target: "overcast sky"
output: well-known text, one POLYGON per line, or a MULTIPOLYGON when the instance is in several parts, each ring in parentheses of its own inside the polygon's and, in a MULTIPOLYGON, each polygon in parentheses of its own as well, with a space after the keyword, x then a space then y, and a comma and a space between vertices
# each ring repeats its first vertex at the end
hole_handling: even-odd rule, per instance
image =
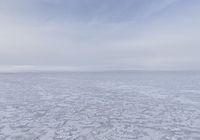
POLYGON ((68 67, 79 67, 117 69, 196 69, 200 69, 200 0, 0 0, 0 67, 13 65, 24 66, 36 66, 57 67, 61 66, 68 67))

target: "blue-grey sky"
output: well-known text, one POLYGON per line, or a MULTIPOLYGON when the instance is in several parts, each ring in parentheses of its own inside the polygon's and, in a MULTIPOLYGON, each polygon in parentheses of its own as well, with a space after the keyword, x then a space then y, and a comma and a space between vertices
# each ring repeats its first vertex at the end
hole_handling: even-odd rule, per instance
POLYGON ((9 66, 13 65, 24 66, 41 66, 52 67, 57 66, 70 67, 78 67, 116 69, 200 69, 200 12, 200 0, 0 0, 0 66, 9 66))

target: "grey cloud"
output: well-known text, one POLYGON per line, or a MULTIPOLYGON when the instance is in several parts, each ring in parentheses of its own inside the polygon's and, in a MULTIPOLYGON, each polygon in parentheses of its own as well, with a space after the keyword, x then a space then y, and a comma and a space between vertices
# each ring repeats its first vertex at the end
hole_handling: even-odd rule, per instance
POLYGON ((160 2, 156 0, 148 1, 141 1, 137 0, 133 1, 125 1, 117 3, 104 1, 100 3, 97 0, 92 2, 88 0, 84 3, 79 1, 74 2, 68 1, 73 6, 68 8, 65 1, 42 1, 26 1, 20 0, 14 5, 12 0, 8 0, 4 5, 4 9, 0 13, 0 17, 1 21, 0 26, 0 54, 1 56, 0 65, 19 65, 60 66, 67 67, 114 68, 137 69, 180 69, 189 67, 196 69, 200 68, 199 63, 200 58, 198 54, 200 42, 198 38, 199 34, 199 25, 200 21, 198 18, 199 12, 197 4, 193 1, 188 3, 183 0, 173 0, 160 2), (69 10, 68 13, 72 18, 66 18, 66 13, 65 9, 69 10), (88 11, 84 12, 83 8, 88 7, 88 11), (75 6, 75 10, 69 9, 75 6), (20 10, 19 7, 27 7, 20 10), (132 7, 127 8, 130 3, 132 7), (52 12, 49 9, 54 8, 52 12), (13 17, 12 13, 16 13, 13 17), (38 12, 36 9, 38 5, 38 12), (22 13, 27 11, 29 13, 22 13), (46 20, 39 20, 44 18, 46 20))

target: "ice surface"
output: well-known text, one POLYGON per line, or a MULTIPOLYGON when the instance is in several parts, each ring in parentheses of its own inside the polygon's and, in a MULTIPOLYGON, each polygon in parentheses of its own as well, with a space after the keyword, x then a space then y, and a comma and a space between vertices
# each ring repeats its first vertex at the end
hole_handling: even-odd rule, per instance
POLYGON ((90 72, 80 73, 77 72, 73 73, 20 73, 0 74, 0 140, 135 140, 200 140, 200 74, 189 72, 110 72, 88 73, 90 72))

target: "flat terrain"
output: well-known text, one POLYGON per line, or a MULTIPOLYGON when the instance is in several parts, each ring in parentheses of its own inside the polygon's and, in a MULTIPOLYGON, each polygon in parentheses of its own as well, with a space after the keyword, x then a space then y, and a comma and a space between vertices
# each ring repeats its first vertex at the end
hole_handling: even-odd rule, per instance
POLYGON ((0 140, 136 140, 200 140, 200 73, 194 72, 132 72, 100 72, 92 73, 86 72, 80 73, 76 72, 72 73, 20 73, 0 73, 0 140))

